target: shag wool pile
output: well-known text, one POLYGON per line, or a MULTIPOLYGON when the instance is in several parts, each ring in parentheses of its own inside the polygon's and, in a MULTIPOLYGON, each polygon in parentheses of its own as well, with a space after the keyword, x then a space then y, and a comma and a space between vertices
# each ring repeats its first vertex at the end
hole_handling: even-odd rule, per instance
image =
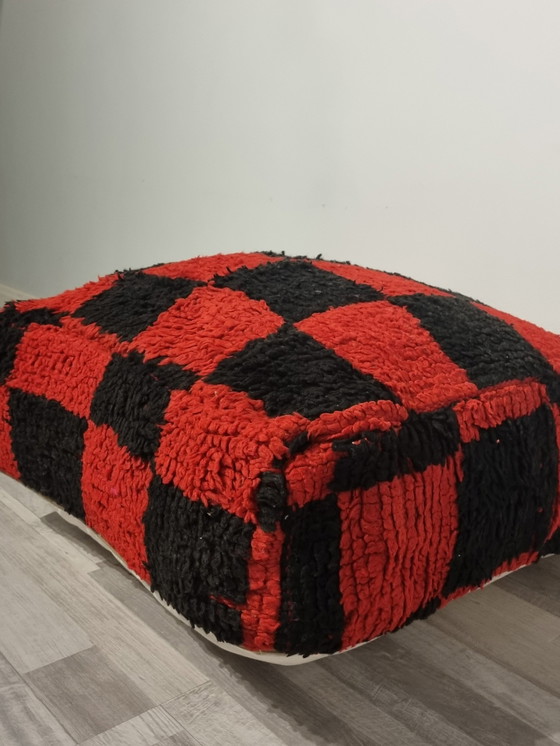
POLYGON ((53 500, 104 538, 133 571, 192 624, 246 650, 304 655, 339 652, 421 618, 499 575, 560 551, 559 447, 560 439, 560 337, 465 296, 392 274, 343 263, 263 252, 209 256, 113 274, 51 298, 8 303, 0 314, 0 469, 53 500))

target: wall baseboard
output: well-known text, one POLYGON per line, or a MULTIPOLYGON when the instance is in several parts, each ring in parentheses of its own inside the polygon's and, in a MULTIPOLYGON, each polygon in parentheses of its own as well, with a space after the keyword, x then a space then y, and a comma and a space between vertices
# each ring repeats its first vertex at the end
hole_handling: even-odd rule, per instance
POLYGON ((19 290, 7 286, 0 283, 0 303, 3 304, 10 300, 19 299, 30 299, 34 297, 34 296, 19 290))

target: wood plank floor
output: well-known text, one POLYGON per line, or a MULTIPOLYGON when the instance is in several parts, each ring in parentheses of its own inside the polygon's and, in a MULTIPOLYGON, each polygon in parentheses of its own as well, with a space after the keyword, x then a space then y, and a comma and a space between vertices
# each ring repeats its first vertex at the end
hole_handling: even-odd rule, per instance
POLYGON ((262 746, 321 744, 399 746, 430 744, 441 746, 519 746, 560 744, 560 556, 548 558, 454 602, 434 616, 348 653, 292 668, 264 664, 220 651, 173 617, 101 547, 55 513, 53 504, 0 474, 0 745, 86 744, 90 746, 235 746, 247 744, 262 746))

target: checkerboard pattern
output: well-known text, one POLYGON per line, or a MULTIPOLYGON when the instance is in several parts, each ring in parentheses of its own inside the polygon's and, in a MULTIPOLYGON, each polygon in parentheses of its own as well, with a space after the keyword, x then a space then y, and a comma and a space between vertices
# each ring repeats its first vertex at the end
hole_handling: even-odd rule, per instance
POLYGON ((393 274, 344 263, 264 252, 216 255, 113 274, 51 298, 8 303, 0 314, 0 469, 53 500, 104 538, 136 574, 195 626, 246 649, 305 655, 341 651, 419 619, 498 575, 560 550, 559 444, 560 440, 560 337, 468 297, 393 274))

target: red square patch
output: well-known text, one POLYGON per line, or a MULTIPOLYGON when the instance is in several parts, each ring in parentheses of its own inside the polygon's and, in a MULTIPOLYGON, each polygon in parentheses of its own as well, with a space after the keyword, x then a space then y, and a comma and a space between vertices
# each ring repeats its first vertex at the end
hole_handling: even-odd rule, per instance
POLYGON ((346 620, 342 649, 354 645, 402 625, 411 614, 442 591, 453 552, 458 519, 456 482, 461 456, 460 452, 444 466, 429 466, 424 472, 404 475, 366 490, 342 492, 338 498, 342 526, 341 548, 340 585, 346 620))
POLYGON ((11 431, 8 402, 10 393, 9 389, 5 386, 0 386, 0 470, 17 480, 20 476, 19 470, 12 450, 11 431))
POLYGON ((156 470, 165 484, 172 482, 190 499, 217 505, 246 520, 257 522, 255 496, 262 472, 273 469, 275 460, 284 458, 289 451, 284 442, 293 439, 301 428, 302 416, 290 414, 272 419, 266 415, 262 402, 252 400, 244 393, 231 391, 226 385, 210 385, 198 380, 189 391, 173 391, 167 409, 159 447, 155 457, 156 470))
POLYGON ((48 308, 55 312, 67 314, 73 313, 84 303, 99 294, 113 286, 118 278, 118 274, 114 273, 109 275, 101 277, 96 281, 89 282, 82 286, 74 289, 70 289, 50 298, 33 299, 20 301, 16 304, 16 308, 21 312, 38 308, 48 308))
POLYGON ((149 575, 145 565, 147 560, 144 533, 143 517, 148 504, 148 489, 151 479, 150 465, 139 458, 132 456, 126 447, 119 446, 116 433, 107 425, 97 426, 90 422, 84 437, 82 488, 83 505, 87 524, 107 541, 126 562, 129 567, 145 581, 149 583, 149 575))
POLYGON ((251 340, 264 337, 276 331, 285 322, 282 318, 270 310, 264 301, 250 299, 241 291, 204 286, 196 288, 188 297, 177 301, 150 326, 133 340, 131 346, 145 353, 147 357, 164 357, 168 361, 176 363, 202 375, 211 373, 220 361, 240 350, 251 340))
POLYGON ((31 324, 19 344, 14 367, 7 382, 11 386, 31 394, 42 395, 58 402, 75 415, 85 417, 89 415, 92 398, 111 356, 108 350, 92 341, 71 333, 62 328, 49 325, 31 324))
POLYGON ((158 266, 151 267, 143 270, 146 274, 150 274, 175 278, 183 278, 208 282, 217 274, 228 274, 242 267, 251 269, 266 263, 278 261, 285 257, 272 257, 259 253, 239 253, 231 254, 220 254, 209 256, 201 256, 181 261, 168 263, 158 266))

